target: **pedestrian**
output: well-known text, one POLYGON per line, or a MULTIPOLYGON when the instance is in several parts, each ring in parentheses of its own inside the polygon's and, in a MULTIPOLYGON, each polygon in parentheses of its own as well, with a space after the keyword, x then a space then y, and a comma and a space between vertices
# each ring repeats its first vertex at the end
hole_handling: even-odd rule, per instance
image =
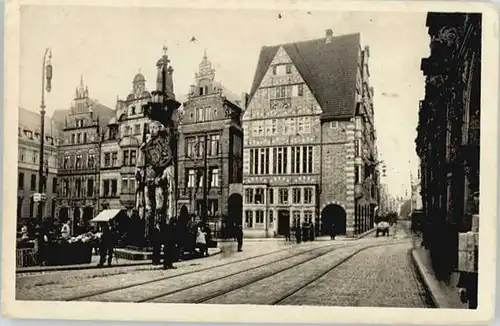
POLYGON ((175 236, 175 232, 173 223, 173 219, 170 222, 164 225, 163 236, 162 234, 164 244, 163 249, 163 269, 173 269, 177 268, 173 265, 175 258, 176 241, 175 236))
POLYGON ((160 224, 156 223, 152 233, 151 242, 153 251, 152 254, 152 261, 153 265, 159 265, 161 262, 161 253, 162 239, 161 235, 160 224))
POLYGON ((335 240, 336 232, 336 227, 334 223, 332 223, 330 227, 330 232, 331 240, 335 240))
POLYGON ((106 260, 107 255, 107 262, 108 266, 111 266, 113 254, 114 242, 114 231, 109 223, 103 227, 102 234, 100 238, 99 251, 100 257, 100 261, 97 267, 103 267, 106 260))
POLYGON ((298 244, 301 243, 302 230, 300 224, 301 223, 297 223, 295 230, 295 233, 296 241, 298 244))
POLYGON ((285 230, 285 241, 287 242, 291 242, 291 233, 290 226, 288 226, 285 230))
POLYGON ((238 253, 239 252, 242 252, 243 238, 243 234, 242 225, 238 225, 236 229, 237 248, 238 253))
POLYGON ((197 230, 196 242, 196 246, 200 249, 200 254, 201 252, 202 256, 208 256, 208 249, 205 232, 200 228, 202 227, 198 227, 197 230))

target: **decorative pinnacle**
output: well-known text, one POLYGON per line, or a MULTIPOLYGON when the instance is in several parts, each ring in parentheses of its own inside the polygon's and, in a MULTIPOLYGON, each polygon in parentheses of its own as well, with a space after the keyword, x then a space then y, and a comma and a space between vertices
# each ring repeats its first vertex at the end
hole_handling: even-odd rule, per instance
POLYGON ((206 60, 207 60, 207 50, 205 47, 204 51, 204 55, 203 59, 206 60))
POLYGON ((165 44, 162 49, 163 51, 163 55, 167 55, 167 52, 168 48, 165 44))

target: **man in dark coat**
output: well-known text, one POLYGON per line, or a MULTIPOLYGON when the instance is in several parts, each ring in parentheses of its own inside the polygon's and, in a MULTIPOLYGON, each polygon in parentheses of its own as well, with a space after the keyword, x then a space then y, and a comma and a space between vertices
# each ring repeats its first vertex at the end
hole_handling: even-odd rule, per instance
POLYGON ((161 262, 161 253, 162 237, 160 228, 160 224, 159 226, 158 222, 153 230, 151 241, 153 251, 152 256, 152 261, 153 265, 159 265, 161 262))
POLYGON ((107 255, 107 262, 108 266, 111 266, 113 254, 113 250, 115 243, 115 238, 114 231, 109 223, 104 226, 102 235, 100 240, 99 247, 100 261, 98 265, 99 267, 103 266, 106 260, 107 255))
POLYGON ((176 242, 175 233, 175 226, 172 220, 168 223, 164 224, 164 228, 162 238, 163 236, 164 245, 163 254, 164 252, 163 267, 165 269, 173 269, 177 268, 172 265, 175 259, 176 242))
POLYGON ((240 225, 238 225, 236 229, 236 236, 238 252, 242 252, 243 239, 243 235, 242 226, 240 225))

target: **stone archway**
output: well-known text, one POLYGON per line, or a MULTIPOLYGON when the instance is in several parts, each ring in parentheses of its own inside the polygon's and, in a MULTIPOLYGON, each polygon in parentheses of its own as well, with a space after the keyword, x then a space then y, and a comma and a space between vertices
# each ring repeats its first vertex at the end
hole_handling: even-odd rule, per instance
POLYGON ((346 212, 343 207, 337 204, 330 204, 323 208, 321 215, 322 222, 324 231, 327 234, 331 234, 334 230, 336 235, 346 235, 346 212))

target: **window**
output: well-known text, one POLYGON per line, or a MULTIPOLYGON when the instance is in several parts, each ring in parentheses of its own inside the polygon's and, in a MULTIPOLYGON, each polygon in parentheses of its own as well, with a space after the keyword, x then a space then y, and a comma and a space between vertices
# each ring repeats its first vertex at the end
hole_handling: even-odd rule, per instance
POLYGON ((220 148, 220 135, 212 135, 210 136, 209 137, 209 149, 208 147, 209 152, 206 154, 214 156, 219 154, 220 148))
POLYGON ((140 124, 136 124, 134 127, 134 134, 136 135, 140 135, 141 133, 140 128, 140 124))
POLYGON ((33 164, 38 163, 38 153, 37 151, 33 151, 32 162, 35 163, 33 164))
POLYGON ((93 179, 88 179, 87 182, 87 197, 93 197, 94 193, 94 184, 93 179))
POLYGON ((88 167, 90 168, 94 167, 95 163, 95 154, 91 153, 89 153, 88 156, 88 167))
POLYGON ((266 148, 265 151, 265 174, 269 174, 269 167, 270 163, 269 152, 270 152, 269 148, 266 148))
POLYGON ((76 197, 81 197, 82 193, 81 192, 82 188, 81 185, 81 181, 82 180, 78 179, 76 180, 75 181, 75 189, 76 197))
POLYGON ((105 198, 110 196, 110 180, 103 180, 103 197, 105 197, 105 198))
POLYGON ((299 188, 293 188, 292 191, 292 196, 293 204, 299 204, 301 201, 301 189, 299 188))
POLYGON ((219 187, 219 170, 217 169, 212 169, 211 174, 211 187, 219 187))
POLYGON ((284 188, 280 189, 279 190, 279 204, 288 204, 288 189, 284 188))
POLYGON ((57 193, 57 178, 55 177, 53 177, 52 182, 52 191, 54 194, 57 193))
POLYGON ((304 188, 304 204, 311 204, 313 201, 313 188, 304 188))
POLYGON ((308 173, 313 173, 313 148, 312 146, 308 146, 308 173))
POLYGON ((300 157, 300 151, 301 147, 292 147, 291 150, 291 173, 300 173, 300 162, 301 164, 300 157))
POLYGON ((20 161, 23 162, 25 161, 26 155, 26 150, 25 148, 21 148, 20 151, 20 161))
POLYGON ((81 135, 79 132, 77 135, 77 144, 81 143, 81 135))
POLYGON ((112 158, 111 159, 111 165, 114 167, 118 165, 118 161, 117 163, 118 157, 117 158, 118 154, 117 152, 116 152, 112 152, 114 153, 111 153, 112 158))
POLYGON ((87 143, 87 133, 85 133, 87 132, 83 133, 83 142, 86 143, 87 143))
POLYGON ((136 161, 137 151, 135 150, 131 150, 130 153, 130 164, 131 166, 135 166, 136 165, 136 161))
POLYGON ((268 222, 271 227, 274 223, 274 212, 273 210, 269 210, 268 213, 268 222))
POLYGON ((273 75, 276 75, 277 73, 277 66, 275 65, 272 67, 273 71, 273 75))
POLYGON ((135 106, 131 106, 130 110, 130 114, 133 115, 137 114, 136 113, 136 109, 135 106))
POLYGON ((69 190, 70 186, 69 185, 69 181, 67 180, 63 180, 63 186, 62 193, 63 197, 65 197, 69 196, 69 190))
POLYGON ((195 156, 196 146, 196 138, 192 137, 186 139, 186 153, 187 157, 191 157, 191 158, 195 156))
POLYGON ((362 157, 362 146, 361 139, 356 139, 355 144, 355 152, 357 157, 362 157))
POLYGON ((273 148, 273 174, 276 174, 277 172, 277 148, 273 148))
POLYGON ((253 189, 249 188, 251 189, 245 189, 245 202, 249 204, 253 203, 253 198, 254 200, 253 193, 253 189))
POLYGON ((339 125, 338 121, 331 121, 330 123, 330 127, 333 129, 337 129, 339 126, 339 125))
POLYGON ((117 197, 117 181, 118 180, 115 179, 111 180, 111 196, 115 197, 116 195, 117 197))
POLYGON ((196 171, 194 169, 190 169, 189 171, 188 169, 187 183, 187 187, 192 188, 196 187, 195 186, 196 178, 196 171))
POLYGON ((259 174, 259 169, 258 171, 259 164, 258 160, 259 158, 258 149, 254 149, 253 153, 254 155, 254 160, 253 158, 254 164, 254 174, 259 174))
POLYGON ((277 151, 277 164, 278 166, 277 173, 280 174, 284 173, 283 168, 283 163, 284 159, 283 154, 283 148, 278 148, 277 151))
POLYGON ((131 134, 131 127, 129 126, 125 126, 124 133, 125 136, 127 136, 131 134))
POLYGON ((265 150, 266 149, 260 149, 260 174, 265 174, 266 163, 265 150))
POLYGON ((37 178, 36 174, 33 174, 31 175, 30 190, 34 191, 35 189, 36 191, 36 186, 37 178))
POLYGON ((253 226, 253 211, 248 210, 246 211, 245 212, 245 223, 247 228, 252 228, 253 226))
POLYGON ((76 157, 75 165, 77 169, 83 168, 82 167, 82 156, 81 154, 77 154, 76 157))
POLYGON ((110 165, 110 153, 105 153, 104 156, 104 165, 105 167, 109 167, 110 165))
POLYGON ((303 84, 299 84, 298 86, 297 84, 297 92, 298 96, 303 96, 304 94, 304 86, 303 84))
POLYGON ((355 182, 356 184, 360 184, 361 182, 361 177, 360 166, 356 166, 355 169, 355 182))
POLYGON ((75 134, 72 134, 71 137, 71 144, 75 144, 75 134))
POLYGON ((267 196, 268 194, 267 200, 268 198, 268 204, 273 204, 274 202, 274 189, 268 189, 268 193, 267 196))
POLYGON ((66 169, 69 168, 70 164, 70 156, 66 155, 64 158, 63 167, 64 168, 66 169))
POLYGON ((304 222, 308 223, 312 223, 313 212, 311 211, 304 211, 304 222))
POLYGON ((259 123, 257 127, 258 129, 258 136, 263 136, 264 134, 263 127, 261 123, 259 123))
POLYGON ((122 182, 121 193, 129 193, 129 185, 128 181, 130 180, 126 179, 122 179, 122 182))
POLYGON ((286 74, 291 74, 292 72, 292 66, 291 64, 287 64, 286 67, 286 74))
POLYGON ((258 189, 255 189, 255 203, 258 204, 264 204, 264 189, 260 188, 256 188, 258 189))
POLYGON ((263 224, 264 222, 264 211, 260 210, 258 210, 254 213, 256 213, 256 224, 263 224))
POLYGON ((276 126, 276 119, 273 119, 272 121, 271 134, 274 134, 272 135, 276 134, 277 129, 276 126))
POLYGON ((123 153, 123 164, 121 165, 125 166, 128 166, 129 164, 129 152, 128 150, 124 150, 123 153))
POLYGON ((24 173, 19 173, 18 176, 18 189, 22 190, 23 188, 24 190, 24 173))
POLYGON ((287 87, 285 86, 279 86, 275 88, 275 98, 279 99, 280 98, 286 98, 287 96, 287 87))
POLYGON ((249 160, 250 158, 249 165, 249 174, 253 174, 255 173, 254 168, 254 149, 250 149, 249 152, 249 160))
POLYGON ((196 111, 197 115, 196 113, 196 122, 203 122, 204 120, 204 109, 202 108, 197 108, 196 111))

